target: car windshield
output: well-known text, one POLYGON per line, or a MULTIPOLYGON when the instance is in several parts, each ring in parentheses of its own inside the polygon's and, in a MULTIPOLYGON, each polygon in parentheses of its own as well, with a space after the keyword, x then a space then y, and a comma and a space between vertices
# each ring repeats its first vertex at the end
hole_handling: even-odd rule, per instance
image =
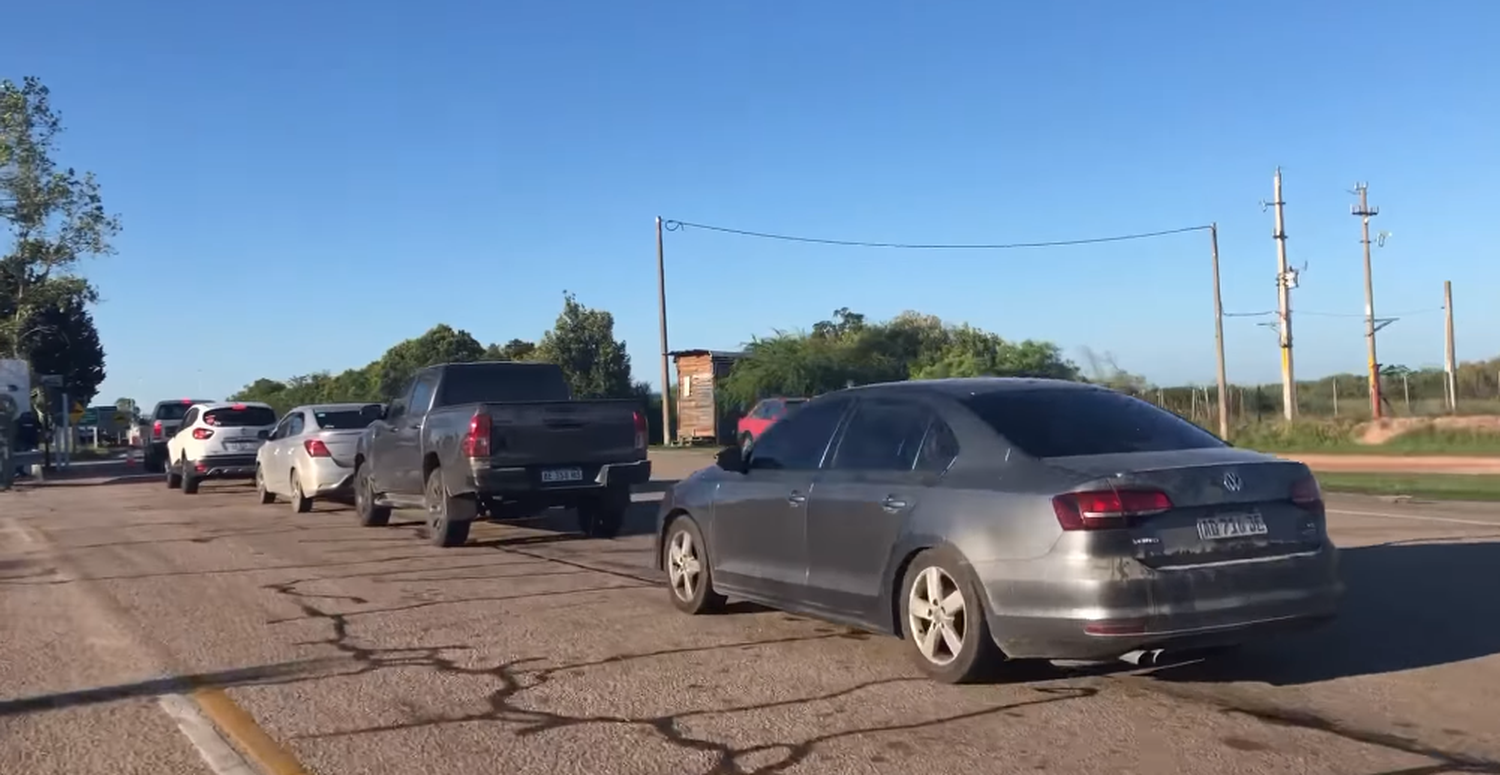
POLYGON ((987 424, 1026 454, 1036 458, 1044 458, 1209 448, 1226 446, 1217 437, 1177 416, 1146 402, 1114 391, 1071 388, 1015 391, 1001 390, 970 396, 960 400, 987 424))
POLYGON ((277 420, 274 411, 268 407, 252 406, 239 406, 214 409, 205 412, 203 420, 205 424, 223 427, 249 427, 274 425, 277 420))
POLYGON ((153 416, 154 420, 178 421, 182 419, 192 404, 187 402, 174 402, 172 403, 164 403, 157 406, 153 416))
POLYGON ((549 401, 567 401, 572 394, 560 369, 542 365, 502 363, 450 365, 446 370, 442 381, 440 405, 447 406, 471 403, 549 401))
POLYGON ((342 409, 327 411, 315 411, 314 416, 319 429, 332 430, 364 429, 379 415, 373 412, 360 409, 342 409))

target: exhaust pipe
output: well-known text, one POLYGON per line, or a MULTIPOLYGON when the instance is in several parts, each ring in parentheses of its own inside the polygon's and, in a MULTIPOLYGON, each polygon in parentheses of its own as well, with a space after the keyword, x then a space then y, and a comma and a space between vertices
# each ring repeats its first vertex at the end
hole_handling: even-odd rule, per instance
POLYGON ((1120 656, 1120 660, 1130 664, 1142 667, 1153 666, 1159 664, 1163 653, 1163 649, 1152 649, 1150 650, 1138 650, 1132 651, 1120 656))

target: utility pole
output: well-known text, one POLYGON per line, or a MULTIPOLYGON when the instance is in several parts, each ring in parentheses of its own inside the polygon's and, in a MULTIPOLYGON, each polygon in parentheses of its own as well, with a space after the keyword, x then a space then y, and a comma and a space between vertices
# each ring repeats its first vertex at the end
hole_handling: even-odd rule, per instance
POLYGON ((1229 401, 1226 371, 1223 326, 1223 315, 1218 247, 1217 242, 1217 226, 1214 222, 1210 228, 1215 321, 1215 336, 1216 344, 1219 434, 1222 439, 1229 439, 1229 401))
POLYGON ((1367 200, 1367 183, 1356 183, 1354 192, 1360 197, 1358 205, 1351 207, 1351 214, 1361 218, 1366 310, 1366 333, 1368 356, 1370 409, 1372 419, 1382 419, 1382 401, 1379 368, 1376 346, 1376 323, 1374 315, 1372 271, 1369 226, 1370 218, 1379 214, 1378 207, 1369 206, 1367 200))
POLYGON ((1277 242, 1278 262, 1277 284, 1278 294, 1279 338, 1282 366, 1284 418, 1293 421, 1297 415, 1297 398, 1293 359, 1290 291, 1295 285, 1295 273, 1289 270, 1286 248, 1286 235, 1284 227, 1284 203, 1282 195, 1282 181, 1281 170, 1277 167, 1274 178, 1275 238, 1277 242))
POLYGON ((1456 378, 1457 362, 1455 356, 1455 349, 1453 311, 1451 281, 1444 281, 1445 341, 1445 395, 1450 413, 1456 413, 1456 378))
POLYGON ((661 383, 663 444, 669 446, 672 442, 670 418, 669 350, 667 328, 667 316, 664 264, 663 223, 660 215, 656 219, 656 247, 659 313, 660 365, 660 377, 661 383))

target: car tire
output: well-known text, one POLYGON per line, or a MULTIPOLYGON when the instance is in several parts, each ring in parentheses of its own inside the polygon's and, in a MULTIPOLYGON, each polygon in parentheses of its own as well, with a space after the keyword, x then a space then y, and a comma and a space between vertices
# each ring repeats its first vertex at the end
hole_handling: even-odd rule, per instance
POLYGON ((630 506, 630 493, 628 488, 612 488, 598 497, 580 504, 576 511, 580 532, 590 538, 613 539, 619 535, 630 506))
POLYGON ((257 466, 255 474, 255 480, 258 502, 263 505, 273 504, 276 499, 275 493, 267 489, 262 468, 257 466))
POLYGON ((674 607, 690 616, 717 613, 724 609, 727 598, 714 590, 708 552, 699 527, 691 517, 679 516, 669 525, 663 542, 661 564, 667 570, 668 592, 674 607))
POLYGON ((180 463, 181 472, 180 477, 180 486, 183 494, 194 495, 198 493, 200 484, 200 480, 193 475, 189 469, 189 462, 184 458, 180 463))
POLYGON ((170 466, 163 464, 162 469, 165 473, 165 484, 168 489, 179 489, 182 484, 182 476, 175 466, 170 466))
POLYGON ((908 566, 899 590, 900 631, 910 647, 918 667, 932 679, 945 683, 966 683, 990 677, 1004 658, 991 636, 978 585, 973 582, 966 565, 950 550, 939 548, 920 552, 908 566))
POLYGON ((304 494, 302 485, 296 471, 292 470, 290 477, 290 489, 291 493, 290 500, 294 513, 301 514, 310 512, 313 505, 313 498, 308 497, 304 494))
POLYGON ((389 522, 392 509, 388 506, 379 505, 376 501, 376 496, 366 463, 356 467, 355 478, 355 510, 361 525, 368 527, 386 526, 389 522))
POLYGON ((446 548, 458 547, 466 544, 472 523, 477 516, 477 500, 469 497, 455 497, 448 492, 440 468, 435 468, 428 473, 424 489, 430 544, 446 548))

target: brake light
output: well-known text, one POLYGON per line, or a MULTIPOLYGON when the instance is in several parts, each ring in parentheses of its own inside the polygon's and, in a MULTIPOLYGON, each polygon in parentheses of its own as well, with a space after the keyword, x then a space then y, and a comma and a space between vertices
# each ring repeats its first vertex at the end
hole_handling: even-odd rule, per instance
POLYGON ((491 442, 492 424, 490 416, 485 411, 475 412, 471 419, 467 433, 464 438, 462 447, 464 455, 471 458, 489 457, 491 453, 491 442))
POLYGON ((1134 518, 1162 513, 1173 508, 1172 500, 1162 491, 1145 489, 1113 489, 1107 490, 1066 493, 1053 498, 1054 510, 1063 531, 1080 531, 1124 528, 1130 526, 1134 518))
POLYGON ((231 406, 231 409, 239 411, 246 409, 246 405, 242 403, 236 403, 231 406))
POLYGON ((192 432, 193 439, 204 440, 214 436, 214 431, 203 428, 195 428, 192 432))
POLYGON ((645 414, 639 410, 633 412, 634 434, 634 449, 646 449, 648 445, 648 426, 645 414))
POLYGON ((152 434, 154 438, 161 438, 163 435, 163 426, 161 421, 154 421, 153 423, 152 434))
POLYGON ((1302 508, 1320 516, 1324 515, 1324 504, 1321 494, 1321 488, 1314 476, 1309 476, 1294 483, 1291 490, 1291 499, 1293 503, 1302 508))
POLYGON ((191 399, 185 398, 181 400, 181 405, 191 405, 194 401, 191 399))
POLYGON ((304 441, 304 449, 310 457, 323 458, 331 457, 331 453, 324 442, 319 439, 308 439, 304 441))

